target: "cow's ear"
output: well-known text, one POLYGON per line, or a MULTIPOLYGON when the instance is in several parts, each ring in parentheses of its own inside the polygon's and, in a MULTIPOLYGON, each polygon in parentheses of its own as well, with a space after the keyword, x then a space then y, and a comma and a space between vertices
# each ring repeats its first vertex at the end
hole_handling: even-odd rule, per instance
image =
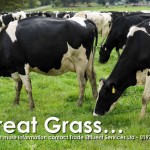
POLYGON ((115 94, 116 92, 116 90, 114 86, 112 86, 112 93, 115 94))
POLYGON ((116 92, 116 83, 112 82, 111 84, 110 82, 109 88, 112 94, 115 94, 116 92))

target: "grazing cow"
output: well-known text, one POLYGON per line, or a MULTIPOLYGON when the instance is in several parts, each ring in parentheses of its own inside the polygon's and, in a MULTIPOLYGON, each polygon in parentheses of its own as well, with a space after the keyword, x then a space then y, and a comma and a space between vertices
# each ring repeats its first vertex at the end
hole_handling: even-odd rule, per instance
POLYGON ((43 12, 39 11, 37 12, 32 12, 26 13, 26 17, 41 16, 45 16, 45 14, 43 12))
POLYGON ((101 35, 102 37, 106 37, 108 35, 110 28, 110 24, 112 20, 111 13, 102 13, 98 12, 86 11, 81 11, 83 12, 79 12, 74 15, 74 17, 80 17, 92 20, 96 25, 98 29, 98 32, 102 34, 101 35))
POLYGON ((137 26, 135 26, 131 27, 127 37, 128 37, 126 45, 123 52, 116 65, 109 77, 108 76, 107 80, 102 79, 100 83, 99 93, 98 96, 96 106, 94 110, 93 115, 103 115, 110 110, 111 106, 115 103, 121 95, 129 86, 133 86, 137 84, 139 79, 137 76, 139 75, 139 71, 144 71, 144 74, 146 74, 145 79, 145 86, 142 98, 142 107, 140 115, 142 118, 145 114, 147 104, 150 99, 150 33, 150 28, 149 23, 150 25, 150 20, 145 20, 147 21, 143 22, 137 26))
POLYGON ((54 13, 49 11, 47 12, 42 13, 46 16, 44 17, 53 17, 54 15, 54 13))
POLYGON ((136 25, 141 22, 145 20, 150 18, 150 14, 139 14, 133 15, 134 14, 120 17, 113 22, 109 33, 107 38, 104 44, 100 46, 99 58, 99 62, 101 63, 105 63, 109 60, 111 52, 112 51, 115 46, 118 54, 118 59, 120 56, 119 49, 123 47, 125 45, 127 38, 127 34, 131 26, 136 25))
POLYGON ((89 79, 92 87, 93 97, 96 98, 97 96, 97 91, 95 74, 94 67, 94 55, 95 51, 94 46, 94 39, 96 39, 95 46, 96 46, 98 37, 96 25, 92 21, 81 18, 59 19, 54 19, 43 17, 30 17, 23 20, 11 22, 0 34, 0 68, 2 76, 11 76, 16 83, 16 97, 14 103, 19 104, 19 97, 21 88, 23 83, 27 92, 30 104, 30 108, 33 109, 34 107, 34 102, 32 96, 32 89, 29 72, 32 71, 47 75, 51 75, 53 76, 60 75, 69 71, 76 72, 79 85, 79 95, 78 106, 82 105, 83 98, 87 79, 89 79))
POLYGON ((76 13, 77 12, 66 12, 66 14, 62 17, 65 18, 69 18, 73 17, 76 13))
POLYGON ((70 18, 74 16, 75 14, 75 12, 64 12, 54 11, 53 14, 55 14, 51 17, 56 18, 70 18))
POLYGON ((30 13, 26 13, 26 17, 29 17, 38 16, 37 12, 28 12, 30 13))
POLYGON ((12 21, 17 20, 23 19, 27 17, 26 16, 25 12, 21 11, 19 12, 6 15, 4 15, 0 16, 0 33, 2 29, 12 21))

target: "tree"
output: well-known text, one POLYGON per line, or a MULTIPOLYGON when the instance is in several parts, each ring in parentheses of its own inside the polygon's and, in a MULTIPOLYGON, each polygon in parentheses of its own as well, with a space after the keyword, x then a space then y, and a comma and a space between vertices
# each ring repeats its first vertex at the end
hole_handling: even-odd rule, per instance
POLYGON ((99 4, 101 4, 105 5, 105 0, 97 0, 98 5, 99 4))
POLYGON ((51 0, 38 0, 40 1, 42 6, 51 4, 51 0))
POLYGON ((20 9, 23 8, 25 3, 29 1, 27 0, 0 0, 1 1, 3 2, 0 2, 0 11, 8 11, 6 10, 10 11, 14 11, 20 8, 20 9))

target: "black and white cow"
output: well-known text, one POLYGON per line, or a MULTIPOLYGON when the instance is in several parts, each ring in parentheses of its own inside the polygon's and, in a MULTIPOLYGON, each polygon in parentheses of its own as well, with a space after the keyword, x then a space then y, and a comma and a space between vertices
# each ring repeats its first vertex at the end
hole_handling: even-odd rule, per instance
POLYGON ((49 11, 45 11, 47 12, 43 12, 43 15, 46 17, 54 17, 54 13, 49 11))
POLYGON ((73 16, 76 17, 80 17, 92 20, 96 25, 98 29, 98 31, 104 39, 108 34, 110 29, 110 24, 112 20, 111 13, 103 13, 92 11, 82 11, 77 13, 73 16))
POLYGON ((26 18, 26 13, 22 11, 19 12, 6 15, 1 15, 0 18, 0 33, 2 29, 12 21, 17 20, 23 19, 26 18))
POLYGON ((141 22, 145 20, 150 18, 150 14, 142 14, 136 13, 136 15, 133 14, 120 17, 113 22, 109 33, 107 38, 104 44, 100 46, 99 58, 99 62, 101 63, 105 63, 109 60, 111 52, 114 49, 112 48, 116 48, 116 50, 118 54, 118 59, 120 56, 119 49, 123 47, 125 45, 127 38, 127 34, 131 26, 136 25, 141 22))
POLYGON ((64 12, 54 11, 53 14, 54 14, 53 17, 56 18, 70 18, 74 16, 76 12, 64 12))
POLYGON ((19 104, 19 97, 23 81, 23 83, 27 92, 30 104, 30 108, 33 109, 34 107, 34 102, 32 96, 32 89, 29 72, 34 71, 46 75, 51 75, 53 76, 60 75, 69 71, 76 72, 79 85, 79 95, 78 106, 82 105, 83 98, 87 79, 90 81, 92 88, 94 98, 98 97, 97 96, 97 91, 95 74, 94 67, 94 55, 95 51, 94 46, 96 46, 98 37, 97 33, 97 29, 95 25, 91 20, 87 20, 82 18, 58 19, 42 17, 31 17, 18 21, 11 22, 0 34, 0 76, 11 76, 16 83, 16 97, 14 103, 19 104), (94 45, 94 38, 96 41, 94 45))
POLYGON ((143 22, 137 26, 135 26, 131 27, 127 37, 127 42, 125 46, 124 50, 115 67, 110 75, 107 79, 107 80, 102 79, 100 82, 99 88, 99 92, 95 109, 94 110, 93 115, 97 116, 98 115, 103 115, 110 110, 124 91, 130 86, 135 86, 138 82, 138 80, 139 70, 141 73, 146 70, 145 83, 145 87, 142 98, 142 107, 140 115, 142 118, 145 114, 147 104, 150 99, 150 33, 150 20, 145 20, 147 21, 143 22))
POLYGON ((55 18, 55 14, 52 12, 48 11, 44 12, 39 11, 37 12, 32 12, 26 13, 27 18, 28 17, 39 16, 46 17, 50 17, 55 18))

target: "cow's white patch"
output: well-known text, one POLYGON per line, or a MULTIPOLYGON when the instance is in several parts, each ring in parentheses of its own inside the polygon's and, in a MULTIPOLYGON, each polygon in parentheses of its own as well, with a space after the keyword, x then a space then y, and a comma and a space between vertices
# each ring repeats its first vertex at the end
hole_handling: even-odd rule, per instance
POLYGON ((143 27, 132 26, 129 30, 127 37, 132 36, 133 36, 135 32, 140 31, 142 31, 148 34, 145 28, 143 27))
POLYGON ((12 73, 11 76, 15 81, 19 81, 20 79, 18 72, 14 72, 16 73, 12 73))
POLYGON ((126 45, 123 45, 122 50, 124 50, 126 45))
POLYGON ((63 18, 71 18, 70 15, 71 14, 65 14, 63 18))
POLYGON ((147 69, 143 71, 146 71, 146 78, 145 87, 143 95, 144 95, 145 93, 146 97, 150 97, 150 76, 148 74, 148 70, 150 73, 150 69, 147 69))
POLYGON ((55 11, 52 13, 54 13, 56 18, 58 18, 59 11, 55 11))
POLYGON ((99 83, 98 93, 99 92, 100 92, 101 89, 104 83, 102 79, 99 83))
POLYGON ((74 21, 83 26, 86 27, 85 20, 84 18, 77 17, 74 17, 67 19, 70 20, 74 21))
POLYGON ((150 13, 150 10, 143 10, 140 12, 146 13, 150 13))
POLYGON ((94 116, 98 117, 99 115, 94 112, 93 111, 93 116, 94 116))
POLYGON ((104 83, 102 79, 99 83, 98 93, 98 97, 97 97, 96 102, 96 104, 99 98, 99 93, 104 83))
POLYGON ((2 26, 0 28, 0 33, 4 27, 5 27, 5 25, 3 21, 2 16, 0 16, 0 21, 2 24, 2 26))
POLYGON ((29 76, 27 75, 23 75, 19 74, 20 77, 24 85, 27 92, 31 92, 32 91, 31 82, 30 84, 29 76))
POLYGON ((63 74, 69 71, 74 72, 76 71, 75 65, 77 65, 82 68, 81 69, 81 71, 84 64, 80 63, 83 61, 84 63, 88 62, 86 54, 86 52, 85 47, 84 49, 82 45, 77 49, 79 50, 72 48, 68 43, 68 49, 67 53, 63 55, 63 57, 61 61, 61 65, 60 69, 54 69, 54 68, 48 71, 48 73, 46 73, 42 71, 37 67, 32 68, 30 67, 29 71, 32 71, 37 72, 41 74, 55 76, 63 74))
POLYGON ((136 76, 137 84, 135 85, 145 85, 147 73, 148 71, 148 69, 146 69, 142 71, 141 70, 137 71, 136 76))
POLYGON ((22 11, 15 13, 12 14, 12 17, 16 20, 18 20, 26 18, 26 13, 22 11))
POLYGON ((150 74, 149 76, 150 69, 147 69, 146 80, 146 81, 143 94, 142 97, 142 107, 140 115, 140 116, 142 119, 145 115, 145 111, 146 112, 147 105, 150 99, 150 74))
POLYGON ((23 75, 19 74, 19 76, 21 79, 24 85, 26 90, 28 91, 26 92, 31 92, 32 90, 32 88, 29 75, 30 71, 30 66, 27 62, 27 65, 26 63, 24 67, 25 71, 25 75, 23 75))
POLYGON ((26 74, 29 74, 30 72, 30 65, 28 63, 24 65, 26 66, 24 67, 26 74))
POLYGON ((16 20, 17 21, 10 22, 6 30, 7 33, 12 41, 13 42, 17 40, 16 36, 15 32, 16 34, 16 29, 18 25, 18 21, 16 20))

